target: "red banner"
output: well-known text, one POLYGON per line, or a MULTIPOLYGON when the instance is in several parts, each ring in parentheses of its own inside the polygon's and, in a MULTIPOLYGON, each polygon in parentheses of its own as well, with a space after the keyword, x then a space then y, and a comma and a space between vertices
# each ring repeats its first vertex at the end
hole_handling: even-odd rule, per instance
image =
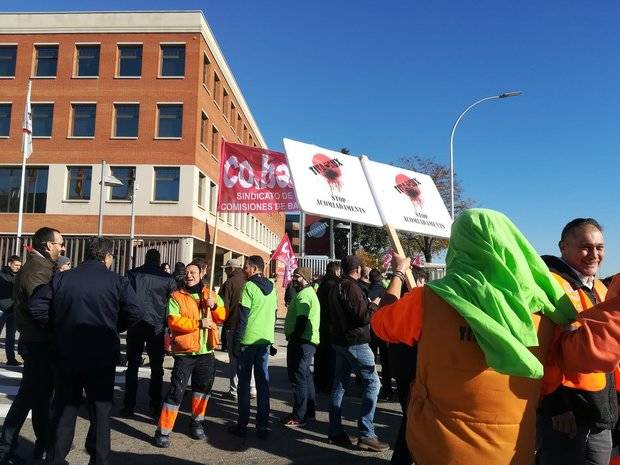
POLYGON ((221 147, 220 178, 217 211, 224 212, 265 213, 277 211, 290 212, 299 210, 296 199, 290 174, 285 155, 279 152, 222 141, 221 147))
POLYGON ((271 260, 275 260, 283 262, 285 266, 285 271, 283 279, 283 286, 286 287, 291 280, 293 271, 297 268, 298 264, 288 234, 285 233, 276 249, 271 256, 271 260))

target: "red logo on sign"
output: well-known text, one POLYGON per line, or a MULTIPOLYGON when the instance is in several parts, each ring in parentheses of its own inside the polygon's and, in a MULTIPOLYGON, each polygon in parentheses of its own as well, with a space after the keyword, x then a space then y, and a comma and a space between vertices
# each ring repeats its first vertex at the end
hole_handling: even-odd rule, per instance
POLYGON ((413 204, 420 206, 424 203, 423 202, 422 194, 420 186, 421 183, 414 178, 410 178, 403 174, 398 174, 395 179, 396 184, 394 187, 398 192, 407 195, 413 204))
POLYGON ((312 165, 309 169, 316 175, 322 176, 329 184, 330 188, 340 190, 342 186, 341 176, 342 174, 340 168, 343 164, 336 158, 332 159, 325 155, 318 153, 313 156, 312 165))

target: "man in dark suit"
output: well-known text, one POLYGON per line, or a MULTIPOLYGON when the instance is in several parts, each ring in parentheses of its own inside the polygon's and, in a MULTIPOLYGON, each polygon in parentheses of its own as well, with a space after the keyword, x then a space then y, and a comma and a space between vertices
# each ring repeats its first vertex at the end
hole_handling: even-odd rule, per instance
POLYGON ((47 455, 47 463, 62 464, 72 445, 77 414, 82 400, 82 391, 85 391, 91 422, 86 448, 91 457, 89 464, 104 465, 109 464, 110 446, 110 414, 112 406, 115 377, 115 369, 120 353, 120 332, 143 320, 144 312, 138 304, 136 295, 127 279, 109 270, 113 260, 113 241, 98 237, 88 241, 84 262, 72 270, 56 274, 50 283, 38 289, 30 301, 28 308, 30 315, 43 327, 51 327, 53 336, 55 371, 55 394, 53 403, 51 427, 52 436, 47 455))
POLYGON ((164 348, 164 330, 166 326, 167 304, 169 295, 178 288, 175 279, 169 274, 160 269, 160 252, 154 248, 146 251, 145 264, 129 271, 128 277, 132 287, 136 293, 139 304, 145 312, 145 320, 147 324, 138 324, 127 331, 127 355, 128 365, 126 375, 124 406, 122 414, 127 417, 133 417, 136 400, 138 384, 138 371, 145 346, 148 355, 151 372, 149 391, 151 412, 154 417, 158 417, 161 409, 162 399, 164 348))

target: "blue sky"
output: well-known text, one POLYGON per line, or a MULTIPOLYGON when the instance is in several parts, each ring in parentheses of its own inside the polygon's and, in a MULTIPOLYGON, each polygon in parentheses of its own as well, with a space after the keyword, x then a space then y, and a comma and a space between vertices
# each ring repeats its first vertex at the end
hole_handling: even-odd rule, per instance
MULTIPOLYGON (((422 155, 448 162, 449 133, 455 118, 468 105, 479 98, 510 90, 523 90, 522 97, 486 102, 470 112, 460 124, 455 143, 455 165, 466 193, 482 206, 502 210, 520 227, 540 253, 556 253, 558 236, 564 224, 576 216, 594 216, 606 229, 607 251, 603 274, 620 271, 620 250, 617 181, 618 158, 617 125, 620 120, 620 62, 618 58, 620 2, 588 2, 573 0, 524 1, 486 0, 368 1, 263 1, 81 0, 29 0, 28 11, 87 10, 202 9, 271 148, 282 149, 281 137, 288 137, 335 149, 346 146, 355 154, 365 153, 375 160, 388 162, 405 155, 422 155)), ((3 2, 4 12, 18 7, 16 2, 3 2)))

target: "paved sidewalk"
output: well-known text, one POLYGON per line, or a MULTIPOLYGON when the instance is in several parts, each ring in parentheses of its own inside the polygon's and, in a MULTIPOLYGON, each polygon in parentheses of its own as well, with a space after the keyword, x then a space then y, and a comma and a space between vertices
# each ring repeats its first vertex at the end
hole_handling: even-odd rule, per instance
MULTIPOLYGON (((208 410, 208 440, 204 442, 193 441, 187 434, 190 418, 189 413, 189 396, 185 397, 172 437, 172 446, 167 449, 159 449, 151 445, 156 422, 148 416, 148 367, 142 367, 140 374, 137 415, 135 420, 129 420, 116 416, 122 404, 124 378, 118 374, 112 425, 112 464, 159 465, 221 464, 242 465, 326 464, 345 465, 385 464, 389 462, 392 452, 370 453, 327 444, 328 400, 327 395, 319 395, 317 402, 317 420, 303 428, 293 429, 280 426, 277 419, 290 412, 291 394, 286 374, 286 344, 282 332, 283 319, 278 319, 276 340, 277 355, 270 358, 271 413, 272 433, 267 441, 258 440, 255 436, 251 417, 250 430, 247 438, 241 439, 229 435, 226 431, 227 426, 236 422, 237 403, 221 397, 229 389, 226 374, 227 353, 217 351, 217 374, 208 410)), ((381 439, 393 445, 401 418, 399 404, 380 401, 377 407, 375 421, 377 433, 381 439)), ((66 459, 72 464, 83 465, 88 464, 88 456, 83 449, 88 424, 86 411, 83 407, 76 429, 74 448, 66 459)), ((352 383, 344 402, 343 414, 345 429, 352 435, 356 434, 357 413, 359 409, 359 387, 352 383)), ((28 457, 32 447, 33 435, 31 423, 28 419, 22 431, 19 452, 22 457, 28 457)), ((166 390, 173 358, 167 356, 165 366, 166 390)), ((12 392, 7 392, 0 402, 0 414, 10 401, 12 392)), ((17 375, 10 375, 11 380, 18 385, 17 375)))

